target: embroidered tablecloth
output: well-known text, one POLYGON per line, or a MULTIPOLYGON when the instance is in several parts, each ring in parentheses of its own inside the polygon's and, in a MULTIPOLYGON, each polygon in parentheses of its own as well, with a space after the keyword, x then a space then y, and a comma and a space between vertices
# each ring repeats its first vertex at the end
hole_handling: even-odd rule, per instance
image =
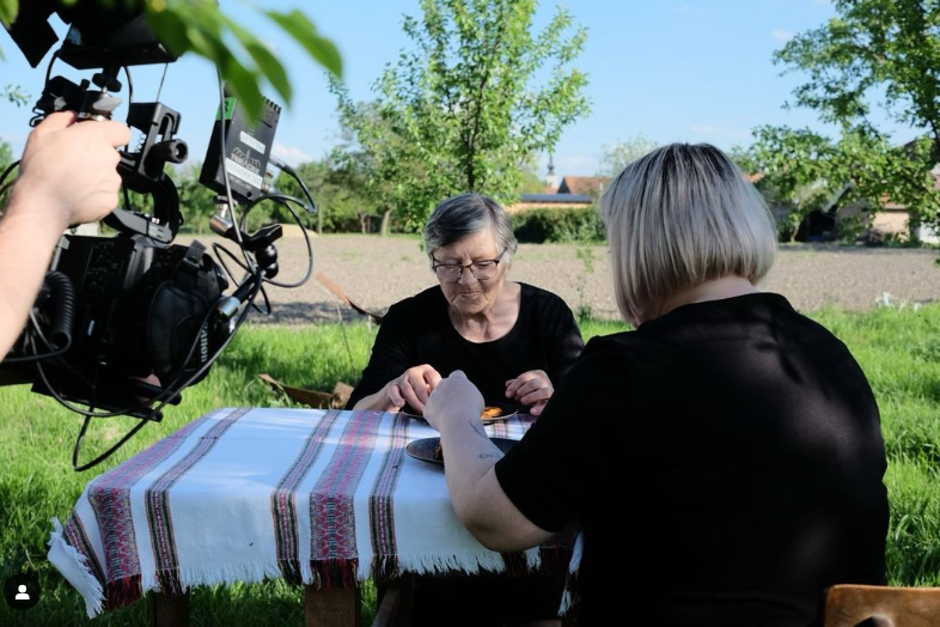
MULTIPOLYGON (((424 422, 393 413, 283 409, 226 409, 205 415, 89 483, 64 527, 55 519, 48 558, 85 599, 88 616, 135 601, 151 590, 179 594, 194 585, 257 581, 280 577, 295 583, 349 587, 372 576, 392 577, 403 571, 422 573, 449 570, 476 572, 481 568, 500 572, 508 566, 538 568, 548 555, 565 560, 569 550, 541 547, 511 557, 485 549, 461 526, 450 503, 442 467, 411 458, 404 450, 409 441, 438 434, 424 422)), ((520 439, 534 418, 520 415, 487 427, 490 436, 520 439)))

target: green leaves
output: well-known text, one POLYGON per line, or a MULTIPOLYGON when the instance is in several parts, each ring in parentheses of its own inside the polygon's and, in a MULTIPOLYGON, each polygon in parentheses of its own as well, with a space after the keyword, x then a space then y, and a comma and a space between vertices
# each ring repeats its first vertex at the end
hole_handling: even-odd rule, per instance
MULTIPOLYGON (((164 45, 178 56, 190 52, 212 61, 250 116, 259 117, 264 102, 260 84, 266 79, 288 106, 291 102, 293 93, 287 71, 276 57, 253 33, 222 13, 215 0, 98 0, 103 10, 119 5, 144 7, 149 22, 164 45)), ((342 63, 338 50, 332 42, 318 35, 314 23, 303 13, 296 9, 286 13, 268 10, 261 11, 304 49, 311 58, 337 76, 342 76, 342 63)), ((0 0, 0 21, 7 25, 14 21, 19 9, 19 0, 0 0)), ((76 0, 59 0, 64 5, 74 4, 76 0)))
POLYGON ((474 190, 506 203, 515 202, 527 163, 534 153, 551 151, 564 128, 589 110, 583 90, 588 78, 571 65, 583 46, 585 31, 575 27, 568 11, 560 7, 541 32, 533 32, 534 0, 421 0, 422 18, 405 17, 403 29, 412 43, 374 84, 375 102, 367 104, 352 103, 339 83, 332 86, 340 101, 341 121, 354 138, 347 149, 361 155, 369 170, 370 188, 382 207, 391 208, 406 228, 420 229, 434 206, 448 196, 474 190))
POLYGON ((342 61, 338 50, 330 40, 317 35, 315 25, 300 11, 296 9, 288 13, 280 13, 276 11, 265 11, 266 15, 275 22, 299 44, 305 49, 310 56, 339 78, 342 74, 342 61))
POLYGON ((774 61, 786 65, 787 71, 800 70, 809 78, 794 91, 795 104, 816 110, 822 120, 842 126, 842 136, 837 142, 789 129, 757 129, 755 150, 763 155, 757 160, 775 171, 769 180, 785 198, 814 177, 831 185, 852 182, 850 194, 876 212, 886 200, 907 206, 913 224, 920 221, 940 227, 940 203, 931 170, 940 159, 940 2, 917 0, 835 0, 838 16, 820 27, 797 35, 775 54, 774 61), (868 118, 872 99, 882 99, 880 91, 884 94, 882 107, 891 118, 930 135, 903 147, 892 147, 887 136, 875 129, 868 118))
POLYGON ((19 0, 0 0, 0 22, 7 26, 13 23, 19 9, 19 0))
MULTIPOLYGON (((176 54, 192 52, 213 61, 234 94, 249 115, 253 117, 259 116, 264 103, 259 83, 266 78, 287 105, 291 103, 293 92, 287 72, 279 60, 251 31, 220 12, 213 0, 146 0, 147 16, 162 42, 176 54)), ((301 11, 295 10, 286 14, 270 11, 262 11, 294 40, 298 42, 313 59, 337 75, 342 71, 341 59, 334 45, 317 34, 314 24, 301 11)))

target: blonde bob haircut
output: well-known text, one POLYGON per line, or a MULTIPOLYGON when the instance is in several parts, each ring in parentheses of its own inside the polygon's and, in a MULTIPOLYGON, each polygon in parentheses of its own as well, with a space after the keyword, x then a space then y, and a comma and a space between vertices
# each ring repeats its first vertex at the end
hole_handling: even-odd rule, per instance
POLYGON ((773 265, 776 248, 776 237, 774 221, 763 199, 741 171, 723 152, 708 144, 691 145, 675 143, 655 150, 625 167, 602 197, 600 210, 606 225, 612 260, 615 296, 621 313, 630 321, 641 320, 671 295, 707 281, 728 276, 744 277, 756 286, 773 265))

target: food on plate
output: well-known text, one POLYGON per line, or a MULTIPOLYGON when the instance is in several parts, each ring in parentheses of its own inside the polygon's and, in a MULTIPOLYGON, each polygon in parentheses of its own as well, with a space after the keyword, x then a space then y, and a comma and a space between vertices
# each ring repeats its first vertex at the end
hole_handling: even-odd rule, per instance
POLYGON ((481 419, 495 418, 501 416, 503 412, 502 408, 498 406, 486 406, 481 415, 481 419))

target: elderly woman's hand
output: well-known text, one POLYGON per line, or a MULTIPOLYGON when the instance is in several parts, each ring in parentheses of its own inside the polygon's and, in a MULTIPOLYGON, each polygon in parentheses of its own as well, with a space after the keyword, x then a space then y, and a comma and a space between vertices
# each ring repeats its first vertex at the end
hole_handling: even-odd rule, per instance
POLYGON ((526 406, 531 406, 530 413, 535 416, 540 415, 555 390, 547 374, 541 370, 532 370, 521 374, 517 377, 506 382, 506 397, 513 399, 520 404, 526 406))
POLYGON ((430 425, 439 431, 444 420, 450 419, 450 414, 458 413, 478 419, 484 408, 484 399, 477 387, 470 381, 462 371, 456 370, 448 377, 439 381, 424 410, 424 416, 430 425))
POLYGON ((391 406, 399 409, 407 403, 417 412, 423 413, 430 394, 441 380, 441 376, 431 365, 423 364, 408 369, 400 376, 386 384, 385 389, 386 396, 391 406))

